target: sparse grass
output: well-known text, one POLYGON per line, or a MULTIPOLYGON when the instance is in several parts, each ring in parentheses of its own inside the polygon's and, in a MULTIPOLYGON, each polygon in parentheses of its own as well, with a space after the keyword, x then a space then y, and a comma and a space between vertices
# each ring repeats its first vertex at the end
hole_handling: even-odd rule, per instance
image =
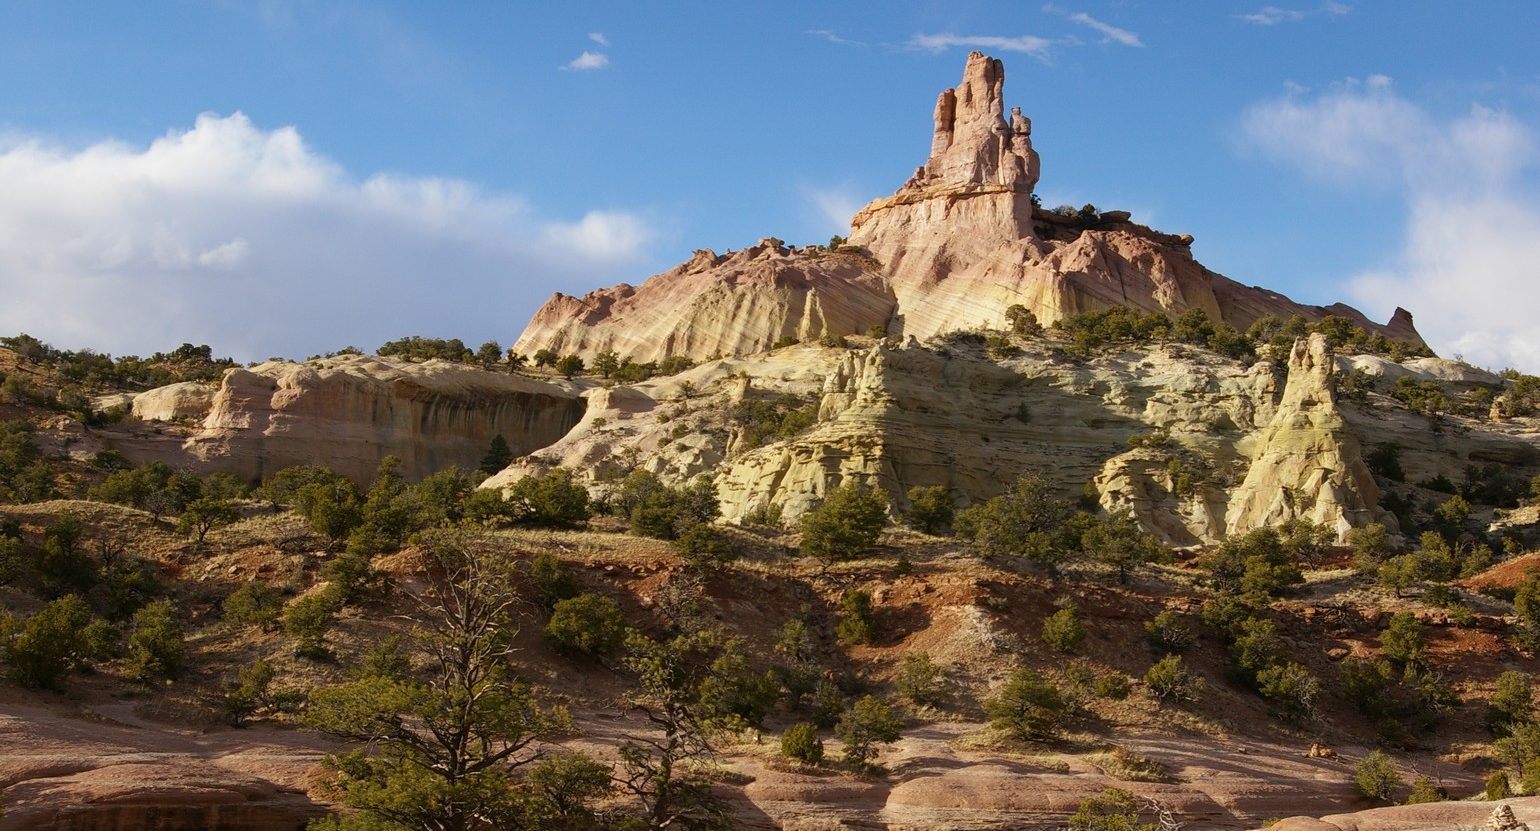
POLYGON ((1140 753, 1118 746, 1114 746, 1109 750, 1088 755, 1085 760, 1099 769, 1105 774, 1113 778, 1125 781, 1150 782, 1157 783, 1172 781, 1169 769, 1163 764, 1140 753))

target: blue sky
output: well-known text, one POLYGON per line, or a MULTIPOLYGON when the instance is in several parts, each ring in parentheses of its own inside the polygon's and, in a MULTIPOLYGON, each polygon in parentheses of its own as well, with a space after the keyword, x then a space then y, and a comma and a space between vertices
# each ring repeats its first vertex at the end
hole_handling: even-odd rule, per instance
POLYGON ((1540 291, 1540 194, 1535 151, 1540 122, 1540 6, 1531 2, 1069 3, 780 3, 761 9, 721 3, 20 2, 0 5, 0 293, 0 330, 26 330, 64 346, 144 353, 193 339, 246 359, 317 352, 413 333, 509 343, 552 290, 575 293, 664 270, 699 247, 737 248, 770 234, 795 242, 826 241, 865 200, 892 192, 925 157, 935 94, 958 81, 966 52, 976 47, 1007 62, 1006 100, 1033 117, 1044 201, 1127 209, 1159 230, 1196 235, 1195 254, 1213 270, 1311 302, 1346 300, 1381 318, 1405 304, 1440 352, 1540 371, 1540 334, 1529 318, 1540 291))

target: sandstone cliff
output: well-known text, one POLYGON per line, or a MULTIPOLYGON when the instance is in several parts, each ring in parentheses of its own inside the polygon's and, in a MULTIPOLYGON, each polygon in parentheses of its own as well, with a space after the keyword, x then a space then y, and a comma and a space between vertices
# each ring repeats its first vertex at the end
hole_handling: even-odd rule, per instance
POLYGON ((1027 471, 1045 475, 1067 497, 1079 497, 1089 482, 1104 509, 1129 511, 1165 543, 1199 545, 1297 516, 1330 525, 1341 539, 1350 528, 1376 521, 1395 527, 1395 519, 1379 507, 1380 489, 1364 463, 1363 448, 1398 443, 1410 482, 1442 476, 1458 482, 1470 464, 1499 461, 1526 477, 1533 464, 1533 433, 1526 424, 1472 424, 1432 433, 1426 419, 1381 393, 1360 401, 1340 401, 1334 391, 1338 367, 1379 362, 1386 377, 1402 372, 1420 379, 1461 376, 1454 362, 1423 359, 1402 364, 1361 356, 1332 359, 1320 338, 1299 342, 1285 365, 1239 363, 1196 348, 1167 343, 1080 359, 1041 339, 1020 341, 1015 355, 992 354, 979 336, 955 335, 895 347, 861 338, 850 350, 804 345, 706 363, 674 377, 590 391, 584 419, 558 443, 523 458, 487 483, 495 488, 559 464, 575 471, 601 493, 638 466, 679 484, 702 474, 713 478, 729 522, 773 506, 792 520, 845 480, 881 486, 901 513, 909 487, 945 485, 961 506, 988 499, 1027 471), (811 425, 797 434, 755 443, 736 414, 743 402, 791 401, 811 415, 811 425))
POLYGON ((300 363, 272 361, 251 368, 229 370, 200 415, 184 405, 191 398, 177 391, 145 393, 135 399, 135 414, 200 418, 200 426, 184 434, 133 422, 102 437, 134 461, 161 460, 256 481, 290 465, 323 464, 362 484, 369 481, 382 458, 397 455, 407 478, 421 478, 452 465, 475 468, 495 436, 502 435, 517 455, 554 443, 582 417, 584 404, 571 387, 439 361, 418 364, 364 356, 342 356, 300 363), (140 401, 157 404, 141 411, 140 401))
POLYGON ((624 284, 576 298, 558 294, 539 310, 513 348, 528 355, 542 348, 589 356, 609 350, 639 363, 681 355, 695 360, 763 352, 782 339, 815 340, 824 334, 847 335, 887 324, 894 311, 893 294, 869 258, 856 254, 810 249, 788 249, 778 240, 768 239, 755 246, 721 256, 703 249, 688 261, 635 287, 624 284))
POLYGON ((1196 307, 1242 331, 1262 315, 1347 316, 1367 329, 1421 344, 1410 315, 1401 309, 1383 326, 1345 305, 1315 306, 1296 303, 1277 293, 1244 285, 1208 270, 1193 258, 1190 238, 1159 233, 1130 221, 1127 212, 1108 212, 1095 217, 1066 217, 1033 208, 1032 199, 1041 164, 1031 142, 1032 123, 1016 108, 1004 108, 1002 63, 975 52, 969 56, 960 85, 942 92, 934 110, 929 158, 894 195, 873 201, 853 217, 849 242, 875 259, 811 249, 786 250, 773 240, 724 258, 707 252, 638 286, 621 285, 577 298, 557 294, 535 314, 515 346, 526 354, 543 348, 589 356, 608 349, 637 362, 678 355, 695 359, 760 352, 784 338, 811 340, 823 334, 845 335, 879 323, 895 334, 923 339, 950 331, 1003 326, 1008 306, 1024 304, 1046 324, 1074 314, 1117 305, 1176 314, 1196 307))

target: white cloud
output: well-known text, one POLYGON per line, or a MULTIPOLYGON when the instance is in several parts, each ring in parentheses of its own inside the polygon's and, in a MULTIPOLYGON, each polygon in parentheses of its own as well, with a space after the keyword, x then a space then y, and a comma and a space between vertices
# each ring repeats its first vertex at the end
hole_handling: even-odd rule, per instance
POLYGON ((816 225, 832 234, 845 235, 849 233, 851 220, 869 199, 844 186, 823 187, 803 186, 803 192, 814 211, 816 225))
POLYGON ((816 29, 814 30, 808 30, 807 34, 818 37, 835 44, 845 45, 864 46, 864 43, 846 38, 831 30, 825 29, 816 29))
POLYGON ((604 47, 609 47, 611 44, 607 37, 602 32, 593 32, 588 34, 588 39, 604 47))
POLYGON ((568 70, 577 70, 577 71, 602 69, 608 66, 610 62, 606 54, 586 50, 561 68, 568 70))
POLYGON ((1454 117, 1439 117, 1399 95, 1387 77, 1373 76, 1365 81, 1346 81, 1311 99, 1296 93, 1252 107, 1241 119, 1241 133, 1252 147, 1309 175, 1340 188, 1370 187, 1393 190, 1404 198, 1407 210, 1402 246, 1391 262, 1349 280, 1350 293, 1381 320, 1398 304, 1416 313, 1418 328, 1440 354, 1459 354, 1479 365, 1540 371, 1540 327, 1535 327, 1533 310, 1540 307, 1540 189, 1534 185, 1537 138, 1535 130, 1506 113, 1477 105, 1454 117))
POLYGON ((910 46, 935 52, 958 47, 991 49, 1024 53, 1046 63, 1050 58, 1050 50, 1053 44, 1052 40, 1030 35, 1009 37, 1003 36, 960 36, 949 33, 915 35, 909 42, 910 46))
POLYGON ((1132 47, 1140 47, 1144 45, 1136 33, 1112 25, 1092 17, 1084 12, 1072 12, 1052 4, 1044 5, 1044 11, 1049 13, 1063 16, 1071 21, 1091 28, 1101 33, 1104 37, 1104 42, 1113 42, 1132 47))
POLYGON ((574 222, 552 221, 519 197, 485 192, 470 183, 451 179, 378 175, 360 181, 307 146, 293 127, 263 131, 239 113, 229 116, 201 115, 191 130, 171 132, 145 147, 107 141, 81 149, 64 149, 33 138, 0 142, 0 321, 0 332, 26 331, 62 346, 144 354, 186 341, 203 342, 241 358, 311 354, 352 343, 368 349, 403 333, 513 340, 529 313, 554 289, 583 289, 631 270, 652 233, 644 219, 620 211, 592 211, 574 222))
POLYGON ((1291 9, 1270 5, 1265 6, 1254 12, 1236 16, 1242 21, 1253 25, 1268 26, 1301 21, 1313 15, 1324 15, 1330 17, 1342 16, 1349 13, 1352 7, 1343 3, 1329 1, 1314 9, 1291 9))

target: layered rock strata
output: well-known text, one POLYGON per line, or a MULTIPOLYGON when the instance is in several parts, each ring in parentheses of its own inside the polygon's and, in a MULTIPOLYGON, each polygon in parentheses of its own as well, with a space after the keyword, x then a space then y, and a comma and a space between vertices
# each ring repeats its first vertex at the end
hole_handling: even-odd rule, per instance
MULTIPOLYGON (((502 435, 516 454, 525 454, 556 441, 581 419, 585 407, 574 388, 435 360, 420 364, 363 356, 344 356, 301 363, 272 361, 251 368, 228 370, 195 429, 184 434, 133 423, 103 438, 134 461, 160 460, 257 481, 287 466, 323 464, 359 483, 369 482, 381 460, 390 454, 402 460, 401 474, 416 480, 453 465, 474 469, 495 436, 502 435)), ((145 394, 134 400, 137 414, 141 399, 184 401, 183 396, 145 394)), ((167 414, 193 415, 167 405, 167 414)))
POLYGON ((844 335, 882 324, 892 334, 925 338, 950 331, 1004 326, 1006 308, 1020 303, 1046 324, 1076 313, 1117 306, 1177 314, 1196 307, 1242 331, 1262 316, 1348 317, 1371 331, 1421 344, 1409 313, 1399 309, 1387 324, 1377 324, 1347 305, 1315 306, 1296 303, 1281 294, 1245 285, 1208 270, 1192 257, 1192 237, 1162 234, 1130 221, 1127 212, 1111 211, 1089 217, 1068 217, 1034 208, 1032 193, 1040 175, 1040 160, 1032 145, 1032 123, 1016 108, 1005 110, 1003 64, 976 52, 969 55, 961 84, 940 94, 934 111, 929 159, 893 195, 870 202, 852 220, 849 244, 871 258, 812 249, 785 250, 774 240, 722 258, 707 251, 637 287, 624 284, 577 298, 557 294, 535 314, 515 346, 525 353, 543 349, 589 356, 607 350, 639 362, 677 355, 695 359, 758 352, 783 339, 812 340, 824 334, 844 335))

